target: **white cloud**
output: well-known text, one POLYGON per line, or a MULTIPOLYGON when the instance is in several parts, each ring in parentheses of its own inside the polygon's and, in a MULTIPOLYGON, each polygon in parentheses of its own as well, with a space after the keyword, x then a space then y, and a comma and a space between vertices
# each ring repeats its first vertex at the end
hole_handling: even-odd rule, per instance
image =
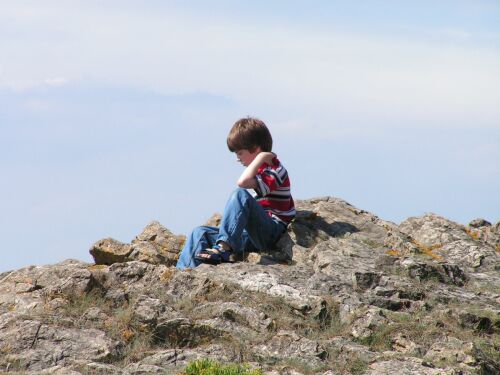
MULTIPOLYGON (((342 128, 343 119, 351 117, 343 132, 366 132, 374 124, 388 127, 414 124, 447 127, 465 126, 496 127, 500 120, 500 50, 471 45, 472 33, 456 29, 437 30, 455 38, 467 39, 469 43, 449 45, 443 42, 364 34, 346 34, 333 30, 313 30, 251 23, 247 20, 222 18, 166 6, 155 12, 126 5, 121 7, 84 2, 49 2, 42 5, 23 6, 3 3, 0 7, 0 23, 5 22, 6 35, 2 37, 4 74, 0 76, 0 86, 27 88, 39 83, 58 85, 73 81, 91 81, 137 86, 171 94, 194 92, 214 93, 235 99, 245 107, 272 108, 275 112, 290 113, 282 122, 304 117, 304 123, 319 123, 316 119, 330 118, 342 128), (67 77, 47 80, 46 77, 67 77)), ((325 123, 325 132, 332 126, 325 123)))

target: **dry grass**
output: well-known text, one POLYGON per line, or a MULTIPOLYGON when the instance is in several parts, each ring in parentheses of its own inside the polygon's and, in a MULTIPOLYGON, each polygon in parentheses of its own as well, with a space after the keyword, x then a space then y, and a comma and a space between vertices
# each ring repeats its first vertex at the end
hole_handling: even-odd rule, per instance
POLYGON ((387 254, 389 255, 398 257, 401 256, 401 252, 399 250, 395 249, 389 249, 391 250, 387 250, 386 253, 387 254))
POLYGON ((109 337, 122 343, 118 358, 112 359, 115 365, 126 364, 140 360, 150 351, 154 348, 153 333, 150 328, 138 322, 134 318, 133 304, 125 303, 122 306, 116 307, 113 302, 104 298, 100 290, 94 289, 90 293, 79 295, 72 295, 65 298, 67 303, 61 306, 58 310, 57 315, 54 315, 47 302, 57 296, 46 296, 46 307, 44 311, 40 313, 38 317, 48 324, 67 326, 73 328, 93 328, 101 330, 109 337), (89 319, 86 313, 92 308, 98 308, 101 315, 94 319, 89 319))
POLYGON ((469 228, 464 228, 465 231, 469 236, 475 240, 479 240, 481 236, 481 231, 477 230, 473 230, 469 228))
POLYGON ((443 247, 443 245, 441 244, 431 246, 427 246, 418 242, 419 241, 413 240, 412 241, 412 242, 419 250, 422 253, 429 256, 435 260, 440 261, 444 259, 439 255, 435 254, 434 251, 443 247))

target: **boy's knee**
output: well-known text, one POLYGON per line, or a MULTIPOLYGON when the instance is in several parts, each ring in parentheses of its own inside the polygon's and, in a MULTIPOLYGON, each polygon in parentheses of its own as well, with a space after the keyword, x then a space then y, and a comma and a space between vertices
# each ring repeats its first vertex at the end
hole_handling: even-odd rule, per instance
POLYGON ((242 199, 246 199, 251 196, 250 195, 248 191, 246 189, 242 188, 236 188, 232 193, 231 197, 234 198, 242 199))
POLYGON ((207 228, 204 226, 197 226, 199 227, 195 227, 192 231, 192 235, 196 237, 196 236, 200 236, 204 234, 206 232, 207 228))

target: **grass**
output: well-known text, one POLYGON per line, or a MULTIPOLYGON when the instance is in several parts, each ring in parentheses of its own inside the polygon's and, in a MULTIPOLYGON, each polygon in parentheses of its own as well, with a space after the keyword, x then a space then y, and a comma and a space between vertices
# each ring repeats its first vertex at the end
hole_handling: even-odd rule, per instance
POLYGON ((479 240, 481 236, 481 231, 477 230, 473 230, 468 228, 464 228, 465 231, 471 238, 475 240, 479 240))
POLYGON ((47 302, 51 299, 60 296, 45 296, 46 302, 46 307, 39 317, 45 323, 72 328, 93 328, 101 330, 105 332, 106 336, 123 343, 118 354, 118 358, 110 358, 106 361, 112 362, 116 365, 122 364, 124 365, 142 359, 150 351, 154 348, 154 334, 149 327, 134 319, 133 303, 125 303, 117 308, 113 302, 104 298, 102 293, 99 289, 95 289, 86 294, 65 296, 66 303, 60 307, 59 313, 54 315, 47 302), (91 308, 98 308, 103 315, 91 320, 87 320, 85 313, 91 308), (57 318, 62 315, 64 319, 57 318))
POLYGON ((208 359, 200 359, 202 360, 197 360, 188 364, 188 366, 183 370, 182 375, 262 375, 262 370, 258 369, 250 369, 247 365, 233 364, 220 364, 219 362, 208 359))
POLYGON ((481 363, 500 365, 500 335, 496 334, 488 334, 484 332, 462 326, 456 314, 452 313, 463 306, 457 305, 455 306, 449 305, 446 310, 438 310, 428 311, 422 310, 409 313, 393 312, 387 312, 387 316, 391 322, 378 326, 369 337, 357 339, 355 341, 370 348, 370 350, 381 352, 393 350, 394 339, 397 335, 401 335, 414 343, 421 348, 420 354, 416 353, 411 354, 418 356, 426 352, 431 346, 447 337, 454 337, 464 342, 472 342, 476 353, 475 357, 479 358, 481 363))
POLYGON ((444 246, 441 244, 439 244, 431 246, 427 246, 415 240, 412 240, 412 243, 418 248, 420 252, 434 259, 435 260, 440 261, 444 259, 440 256, 434 253, 434 249, 435 250, 442 248, 444 246))
POLYGON ((328 361, 329 369, 335 369, 337 373, 346 374, 359 375, 365 373, 368 367, 369 363, 367 360, 362 358, 359 353, 353 352, 349 352, 344 354, 338 349, 333 349, 329 351, 328 361))

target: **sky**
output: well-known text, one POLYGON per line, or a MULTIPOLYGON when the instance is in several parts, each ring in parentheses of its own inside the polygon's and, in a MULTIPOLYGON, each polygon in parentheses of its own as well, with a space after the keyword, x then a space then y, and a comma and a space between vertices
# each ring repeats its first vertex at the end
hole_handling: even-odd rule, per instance
POLYGON ((193 227, 203 224, 214 212, 221 212, 243 169, 226 147, 227 132, 237 119, 251 115, 265 121, 274 137, 273 149, 289 172, 295 199, 335 196, 393 223, 432 212, 464 225, 479 217, 494 223, 500 220, 500 1, 486 0, 455 1, 329 0, 180 1, 0 0, 0 202, 1 272, 34 264, 51 264, 70 258, 92 262, 88 251, 93 243, 108 236, 129 243, 151 220, 157 220, 174 233, 188 235, 193 227))

